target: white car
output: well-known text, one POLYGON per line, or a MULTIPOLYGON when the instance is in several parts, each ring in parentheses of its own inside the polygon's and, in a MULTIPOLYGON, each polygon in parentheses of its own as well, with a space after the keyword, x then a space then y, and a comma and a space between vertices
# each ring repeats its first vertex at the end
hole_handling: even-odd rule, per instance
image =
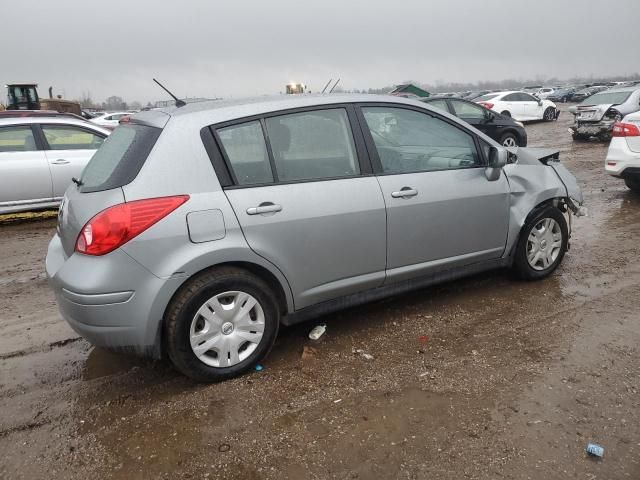
POLYGON ((113 112, 109 113, 106 113, 100 116, 91 119, 90 121, 95 124, 101 126, 105 128, 114 129, 119 125, 119 121, 124 117, 132 115, 132 112, 113 112))
POLYGON ((640 112, 636 112, 628 115, 620 122, 613 125, 612 136, 607 155, 605 165, 606 172, 616 177, 622 178, 630 189, 635 192, 640 193, 640 112))
POLYGON ((534 95, 540 99, 546 99, 555 92, 554 88, 545 87, 538 90, 534 95))
POLYGON ((495 92, 487 94, 475 99, 474 101, 502 115, 509 116, 518 121, 529 121, 540 120, 551 121, 557 119, 559 112, 554 103, 548 100, 539 99, 532 95, 521 91, 507 91, 503 92, 495 92))
POLYGON ((85 166, 110 133, 109 131, 83 120, 70 117, 37 115, 33 116, 0 118, 0 214, 56 207, 62 198, 73 177, 79 178, 85 166))

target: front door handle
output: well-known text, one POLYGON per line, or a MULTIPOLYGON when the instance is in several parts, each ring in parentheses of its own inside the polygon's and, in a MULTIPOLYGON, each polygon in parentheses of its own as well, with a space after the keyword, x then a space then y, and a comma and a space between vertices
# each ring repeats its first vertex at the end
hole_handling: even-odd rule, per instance
POLYGON ((256 215, 261 214, 276 213, 282 211, 282 205, 274 204, 270 202, 264 202, 259 205, 260 206, 248 208, 245 212, 249 215, 256 215))
POLYGON ((399 191, 395 191, 390 194, 394 198, 407 198, 415 196, 419 193, 416 189, 409 187, 404 187, 399 191))
POLYGON ((65 165, 70 163, 70 161, 65 159, 58 159, 52 162, 50 162, 54 165, 65 165))

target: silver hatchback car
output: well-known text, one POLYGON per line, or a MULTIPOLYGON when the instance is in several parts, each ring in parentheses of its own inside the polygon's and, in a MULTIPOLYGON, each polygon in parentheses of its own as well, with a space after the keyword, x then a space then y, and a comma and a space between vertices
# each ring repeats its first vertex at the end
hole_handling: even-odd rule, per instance
POLYGON ((574 177, 559 163, 556 152, 524 148, 512 153, 456 117, 413 100, 375 95, 304 95, 240 101, 215 101, 135 114, 129 124, 118 126, 86 167, 79 185, 70 186, 61 205, 57 232, 49 246, 45 267, 63 316, 78 333, 96 345, 157 357, 167 354, 179 371, 201 382, 228 378, 247 370, 267 354, 276 337, 280 324, 288 325, 354 305, 498 267, 512 267, 525 279, 545 278, 560 264, 569 242, 567 215, 581 212, 582 195, 574 177))

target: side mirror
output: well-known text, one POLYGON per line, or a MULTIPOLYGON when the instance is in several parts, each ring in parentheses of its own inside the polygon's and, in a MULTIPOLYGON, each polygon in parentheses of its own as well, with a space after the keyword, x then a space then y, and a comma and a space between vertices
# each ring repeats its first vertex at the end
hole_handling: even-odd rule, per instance
POLYGON ((486 122, 491 122, 494 120, 494 116, 489 110, 485 109, 483 113, 484 113, 484 118, 486 122))
POLYGON ((538 99, 537 102, 539 106, 542 106, 542 102, 543 104, 542 100, 538 99))
POLYGON ((489 168, 495 168, 499 169, 504 167, 508 162, 508 152, 506 148, 500 147, 491 146, 490 149, 488 163, 489 168))
POLYGON ((491 146, 489 153, 488 165, 485 171, 486 178, 490 181, 494 181, 500 179, 501 169, 507 164, 508 160, 508 151, 503 147, 497 147, 491 146))

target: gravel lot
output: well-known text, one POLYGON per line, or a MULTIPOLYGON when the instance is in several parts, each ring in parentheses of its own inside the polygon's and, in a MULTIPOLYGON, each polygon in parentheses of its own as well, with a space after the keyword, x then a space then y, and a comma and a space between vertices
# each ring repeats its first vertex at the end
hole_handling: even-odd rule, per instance
POLYGON ((537 283, 524 283, 501 271, 419 291, 324 318, 328 331, 318 343, 305 338, 314 322, 283 330, 263 370, 217 385, 197 385, 177 374, 168 363, 131 358, 91 347, 62 321, 46 283, 43 260, 47 243, 55 228, 55 218, 5 222, 0 227, 0 447, 0 478, 66 478, 395 479, 541 479, 640 479, 639 339, 640 333, 640 199, 602 171, 607 145, 595 142, 573 143, 567 129, 572 116, 564 111, 558 122, 527 125, 530 146, 556 147, 583 187, 590 216, 575 220, 571 250, 554 276, 537 283), (605 458, 597 462, 583 453, 588 440, 605 446, 605 458))

